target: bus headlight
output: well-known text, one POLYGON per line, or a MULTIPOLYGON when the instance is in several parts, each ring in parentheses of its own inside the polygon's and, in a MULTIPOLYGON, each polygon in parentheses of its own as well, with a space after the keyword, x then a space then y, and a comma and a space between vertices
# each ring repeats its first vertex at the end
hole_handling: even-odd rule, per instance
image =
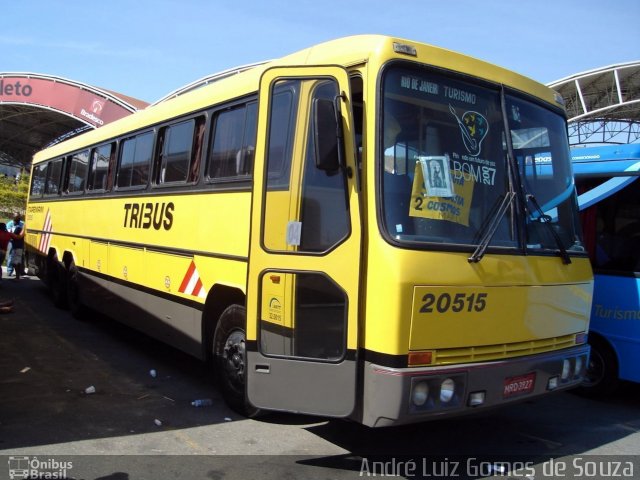
POLYGON ((429 388, 427 382, 420 382, 415 384, 413 388, 412 395, 412 400, 415 406, 423 406, 428 399, 429 395, 429 388))
POLYGON ((427 377, 415 377, 411 380, 411 384, 407 400, 410 412, 418 414, 440 409, 445 410, 450 410, 464 407, 466 377, 462 374, 452 375, 443 375, 427 377))
POLYGON ((455 383, 453 379, 447 378, 441 383, 440 392, 440 401, 443 403, 449 403, 454 396, 455 392, 455 383))

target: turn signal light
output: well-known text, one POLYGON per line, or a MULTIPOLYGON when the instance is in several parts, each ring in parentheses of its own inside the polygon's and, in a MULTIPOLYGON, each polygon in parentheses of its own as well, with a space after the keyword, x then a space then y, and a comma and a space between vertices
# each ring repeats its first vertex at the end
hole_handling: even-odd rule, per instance
POLYGON ((433 351, 425 351, 423 352, 409 352, 408 359, 408 366, 428 365, 433 363, 433 351))
POLYGON ((588 338, 588 334, 585 332, 580 333, 576 334, 575 340, 575 344, 577 345, 586 343, 588 338))

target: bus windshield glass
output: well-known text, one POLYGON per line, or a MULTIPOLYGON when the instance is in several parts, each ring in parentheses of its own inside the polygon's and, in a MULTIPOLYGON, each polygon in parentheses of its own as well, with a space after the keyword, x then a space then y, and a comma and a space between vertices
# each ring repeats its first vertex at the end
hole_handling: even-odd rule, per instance
POLYGON ((569 158, 569 149, 563 117, 550 109, 546 109, 513 93, 502 95, 499 87, 460 79, 413 67, 395 66, 386 70, 383 80, 382 123, 382 205, 384 224, 388 236, 396 242, 414 244, 451 244, 472 248, 484 241, 493 248, 540 250, 578 249, 577 208, 569 158), (510 151, 515 161, 509 162, 510 151), (504 134, 508 124, 509 135, 504 134))

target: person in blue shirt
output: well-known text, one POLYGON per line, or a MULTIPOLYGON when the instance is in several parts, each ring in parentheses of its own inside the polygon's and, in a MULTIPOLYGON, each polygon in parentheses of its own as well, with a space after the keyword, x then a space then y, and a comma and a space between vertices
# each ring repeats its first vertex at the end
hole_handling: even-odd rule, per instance
POLYGON ((12 258, 10 264, 15 273, 16 280, 20 280, 20 278, 23 273, 24 233, 24 223, 20 226, 15 227, 13 233, 14 237, 11 242, 12 244, 12 258))
MULTIPOLYGON (((24 222, 23 222, 20 214, 16 213, 13 220, 9 221, 6 226, 8 232, 12 233, 16 233, 15 230, 19 227, 21 232, 24 227, 24 222)), ((7 259, 7 272, 8 276, 14 275, 14 262, 15 248, 12 241, 9 248, 7 259)), ((20 259, 20 264, 22 267, 22 259, 20 259)), ((21 249, 20 256, 23 252, 21 249)))

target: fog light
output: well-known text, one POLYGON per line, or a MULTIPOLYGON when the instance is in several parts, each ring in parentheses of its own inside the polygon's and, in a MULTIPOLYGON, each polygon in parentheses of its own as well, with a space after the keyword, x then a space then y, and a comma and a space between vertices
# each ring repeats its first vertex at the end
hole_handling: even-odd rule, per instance
POLYGON ((440 401, 443 403, 447 403, 451 401, 455 393, 455 382, 451 378, 447 378, 442 382, 440 390, 440 401))
POLYGON ((425 404, 428 398, 429 394, 429 388, 426 382, 420 382, 414 385, 412 395, 412 399, 413 403, 417 406, 421 406, 425 404))
POLYGON ((556 376, 549 378, 547 386, 547 390, 555 390, 558 386, 558 377, 556 376))
POLYGON ((485 392, 474 392, 470 394, 468 404, 469 406, 474 407, 484 404, 485 398, 485 392))
POLYGON ((570 362, 568 359, 564 359, 563 362, 561 377, 562 380, 565 381, 569 378, 570 374, 571 366, 570 362))
POLYGON ((575 371, 575 376, 577 376, 581 375, 583 366, 584 364, 584 358, 581 356, 580 356, 576 358, 575 371))

